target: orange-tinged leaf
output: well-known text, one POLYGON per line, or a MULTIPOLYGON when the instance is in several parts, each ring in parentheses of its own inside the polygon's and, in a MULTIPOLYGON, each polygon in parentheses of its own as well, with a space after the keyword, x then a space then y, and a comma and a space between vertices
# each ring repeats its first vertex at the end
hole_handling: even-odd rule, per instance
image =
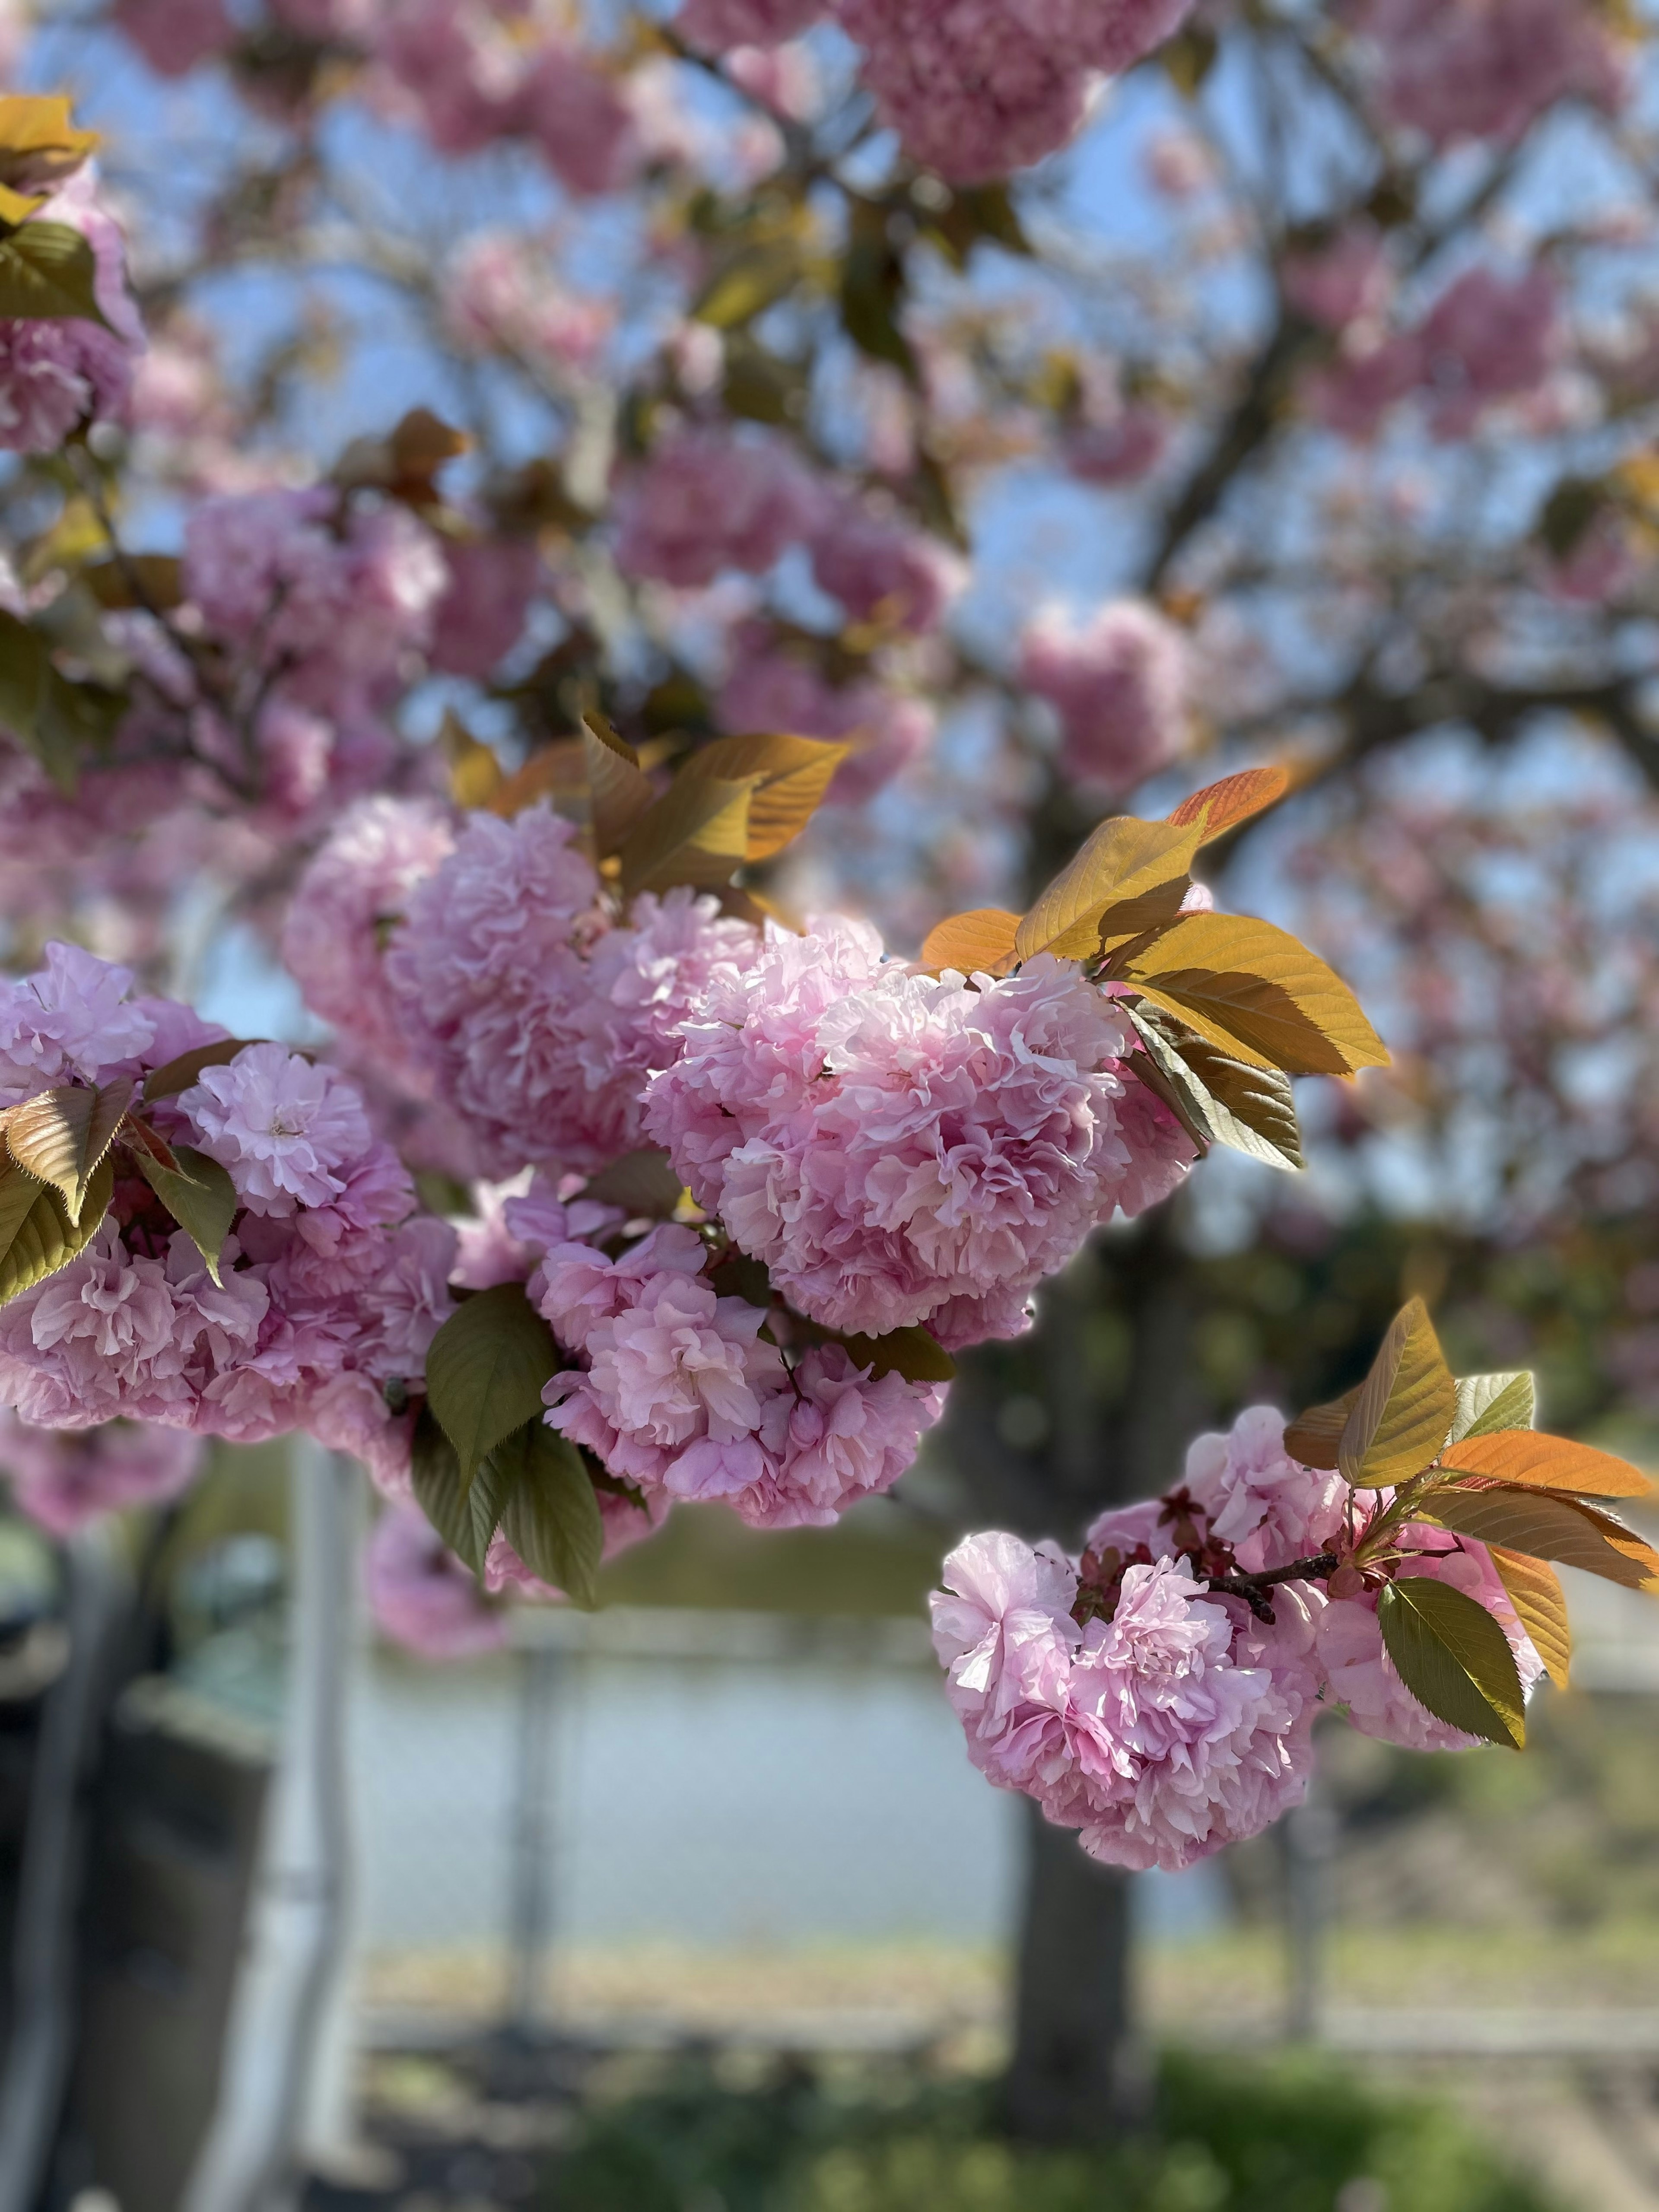
POLYGON ((585 716, 581 744, 589 792, 595 854, 602 860, 616 853, 654 802, 657 794, 638 765, 637 757, 600 717, 585 716))
POLYGON ((1085 958, 1100 949, 1100 918, 1110 906, 1138 899, 1169 883, 1183 882, 1202 838, 1201 825, 1176 825, 1119 816, 1099 824, 1066 867, 1052 881, 1021 922, 1015 941, 1016 957, 1022 961, 1046 950, 1060 957, 1085 958))
POLYGON ((70 1226, 78 1228, 90 1180, 107 1152, 135 1090, 131 1078, 123 1078, 100 1088, 67 1086, 47 1091, 9 1110, 4 1116, 5 1144, 17 1166, 61 1194, 70 1226))
POLYGON ((1571 1640, 1565 1594, 1558 1575, 1547 1563, 1495 1545, 1490 1547, 1492 1560, 1523 1629, 1536 1649, 1552 1682, 1562 1689, 1569 1686, 1571 1640))
POLYGON ((981 970, 998 976, 1006 974, 1012 963, 1014 942, 1021 918, 1002 909, 975 909, 950 918, 930 932, 921 950, 920 965, 939 972, 949 967, 966 975, 981 970))
POLYGON ((1477 1540, 1574 1567, 1633 1589, 1647 1589, 1659 1575, 1659 1557, 1641 1536, 1614 1518, 1564 1495, 1498 1486, 1474 1487, 1438 1484, 1425 1494, 1412 1516, 1477 1540))
POLYGON ((756 780, 748 814, 748 842, 744 858, 752 862, 772 857, 801 832, 824 797, 835 774, 850 749, 845 744, 781 733, 757 733, 717 739, 697 749, 680 769, 678 780, 717 778, 732 782, 756 780))
POLYGON ((1307 1467, 1333 1471, 1338 1468, 1340 1442, 1360 1386, 1356 1386, 1338 1399, 1309 1408, 1286 1426, 1284 1439, 1286 1454, 1307 1467))
POLYGON ((477 740, 453 709, 445 710, 439 740, 449 765, 450 795, 457 805, 469 810, 489 806, 497 796, 505 780, 499 759, 492 749, 477 740))
POLYGON ((1413 1297, 1396 1316, 1351 1408, 1339 1445, 1339 1465, 1345 1480, 1358 1487, 1392 1487, 1407 1481, 1429 1467, 1443 1446, 1456 1410, 1456 1383, 1446 1363, 1424 1301, 1413 1297))
POLYGON ((1327 965, 1289 933, 1254 918, 1203 913, 1183 916, 1151 947, 1124 963, 1122 977, 1227 1051, 1288 1073, 1344 1075, 1388 1062, 1389 1055, 1352 994, 1327 965))
POLYGON ((0 96, 0 182, 24 191, 58 181, 80 167, 100 143, 97 131, 76 128, 71 122, 71 104, 67 96, 9 94, 0 96))
POLYGON ((560 739, 537 750, 518 770, 498 784, 491 795, 481 802, 485 810, 507 819, 541 800, 550 799, 561 811, 580 818, 586 783, 582 745, 578 739, 560 739))
POLYGON ((688 779, 682 775, 641 818, 620 850, 622 884, 625 896, 646 889, 662 890, 680 884, 700 889, 720 889, 747 855, 749 811, 758 777, 733 781, 714 777, 688 779))
POLYGON ((1654 1484, 1628 1462, 1595 1448, 1528 1429, 1516 1429, 1465 1437, 1446 1449, 1445 1466, 1517 1486, 1594 1497, 1648 1498, 1656 1494, 1654 1484))
POLYGON ((1168 817, 1172 825, 1185 827, 1197 823, 1202 829, 1201 843, 1210 842, 1275 804, 1291 787, 1289 773, 1282 765, 1273 764, 1239 771, 1189 795, 1168 817))

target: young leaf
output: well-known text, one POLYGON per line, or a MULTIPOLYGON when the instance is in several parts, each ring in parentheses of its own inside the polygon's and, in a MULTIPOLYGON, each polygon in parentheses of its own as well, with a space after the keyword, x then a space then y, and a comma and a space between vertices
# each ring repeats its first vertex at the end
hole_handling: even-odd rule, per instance
POLYGON ((951 968, 966 975, 982 971, 996 975, 1006 975, 1013 963, 1015 939, 1020 917, 1000 909, 978 909, 958 915, 936 926, 925 939, 920 955, 921 966, 938 972, 951 968))
POLYGON ((1384 1487, 1403 1483, 1428 1467, 1443 1447, 1456 1407, 1456 1389, 1423 1300, 1413 1297, 1395 1319, 1352 1407, 1340 1443, 1338 1464, 1346 1480, 1358 1487, 1384 1487))
POLYGON ((9 1163, 0 1169, 0 1305, 9 1302, 69 1263, 91 1242, 108 1209, 113 1190, 113 1173, 107 1158, 93 1171, 77 1224, 70 1224, 59 1194, 9 1163))
POLYGON ((1641 1537, 1609 1516, 1599 1516, 1574 1500, 1550 1493, 1506 1489, 1437 1486, 1423 1498, 1419 1517, 1456 1533, 1534 1558, 1576 1567, 1631 1589, 1645 1589, 1659 1565, 1641 1537))
POLYGON ((1564 1690, 1569 1686, 1571 1641, 1565 1594, 1555 1571, 1543 1561, 1498 1547, 1490 1547, 1491 1559, 1523 1629, 1537 1650, 1551 1681, 1564 1690))
POLYGON ((195 1243, 216 1285, 221 1282, 220 1258, 240 1200, 229 1175, 221 1164, 198 1150, 181 1145, 171 1148, 175 1167, 169 1167, 144 1147, 134 1147, 132 1155, 142 1174, 179 1225, 195 1243))
POLYGON ((755 734, 716 739, 698 748, 679 769, 678 782, 717 779, 733 784, 757 778, 749 805, 747 843, 742 858, 753 862, 774 856, 801 832, 823 799, 849 747, 844 744, 785 734, 755 734))
POLYGON ((1112 905, 1136 899, 1167 884, 1185 879, 1202 836, 1201 824, 1176 825, 1124 817, 1109 818, 1097 827, 1065 869, 1052 881, 1019 925, 1013 950, 1020 961, 1045 950, 1062 957, 1087 957, 1100 948, 1100 917, 1112 905))
POLYGON ((656 793, 639 766, 637 757, 600 717, 585 716, 581 741, 590 798, 595 850, 601 859, 615 853, 656 800, 656 793))
POLYGON ((66 96, 12 94, 0 96, 0 180, 17 190, 32 190, 55 183, 79 168, 100 143, 97 131, 76 128, 71 122, 71 102, 66 96))
POLYGON ((915 1326, 895 1330, 876 1338, 861 1335, 840 1335, 838 1339, 857 1366, 871 1368, 876 1379, 892 1371, 912 1382, 949 1382, 957 1372, 952 1357, 924 1327, 915 1326))
POLYGON ((1128 899, 1114 901, 1104 908, 1098 920, 1097 928, 1101 950, 1114 957, 1115 965, 1146 949, 1152 941, 1174 925, 1180 917, 1184 901, 1191 885, 1190 878, 1183 874, 1128 899))
POLYGON ((106 1155, 132 1097, 133 1080, 124 1078, 100 1088, 68 1086, 50 1090, 15 1107, 4 1118, 5 1142, 14 1161, 27 1172, 60 1192, 70 1226, 78 1226, 91 1176, 106 1155))
POLYGON ((1279 1067, 1290 1074, 1350 1074, 1365 1066, 1386 1065, 1389 1057, 1352 994, 1329 968, 1287 933, 1249 917, 1201 913, 1184 915, 1148 949, 1123 963, 1122 977, 1229 1054, 1257 1066, 1279 1067))
POLYGON ((1410 1576, 1388 1583, 1379 1595, 1378 1616, 1383 1643, 1404 1685, 1427 1711, 1449 1725, 1492 1742, 1519 1749, 1525 1741, 1524 1702, 1515 1660, 1502 1628, 1490 1613, 1459 1589, 1426 1576, 1410 1576))
POLYGON ((1650 1498, 1656 1486, 1633 1466, 1617 1456, 1575 1442, 1526 1429, 1510 1428, 1496 1434, 1473 1433, 1446 1450, 1445 1466, 1510 1484, 1594 1497, 1650 1498))
POLYGON ((645 1147, 611 1163, 588 1182, 582 1194, 586 1198, 622 1206, 630 1217, 666 1218, 673 1212, 684 1188, 665 1151, 645 1147))
POLYGON ((491 1455, 491 1463, 503 1473, 501 1532, 535 1576, 564 1591, 577 1606, 589 1608, 597 1602, 596 1577, 604 1551, 604 1522, 592 1485, 575 1445, 537 1419, 503 1441, 491 1455))
POLYGON ((1149 1004, 1127 1008, 1151 1060, 1182 1096, 1188 1110, 1201 1116, 1206 1136, 1281 1170, 1296 1172, 1304 1165, 1290 1079, 1276 1070, 1260 1069, 1228 1054, 1149 1004))
POLYGON ((441 1327, 428 1350, 426 1366, 428 1400, 434 1414, 456 1449, 464 1487, 471 1485, 483 1460, 511 1432, 541 1414, 543 1387, 557 1370, 558 1354, 550 1331, 516 1282, 483 1290, 465 1301, 441 1327))
POLYGON ((630 897, 641 890, 665 890, 679 884, 710 890, 722 886, 747 856, 749 812, 759 777, 734 781, 713 777, 688 779, 682 775, 642 817, 623 844, 619 853, 623 894, 630 897))
POLYGON ((0 240, 0 317, 23 319, 87 319, 110 327, 96 298, 97 264, 91 242, 73 226, 53 221, 31 220, 0 240))
POLYGON ((1201 828, 1200 844, 1207 844, 1275 804, 1289 788, 1290 778, 1286 769, 1277 764, 1243 770, 1196 792, 1180 803, 1168 817, 1171 824, 1183 828, 1196 823, 1201 828))
POLYGON ((1457 1380, 1457 1411, 1449 1434, 1453 1443, 1468 1437, 1532 1426, 1535 1412, 1535 1381, 1530 1371, 1522 1370, 1480 1375, 1457 1380))
POLYGON ((1356 1386, 1338 1399, 1309 1408, 1286 1426, 1284 1440, 1286 1454, 1305 1466, 1334 1472, 1339 1465, 1340 1441, 1351 1412, 1363 1386, 1356 1386))
POLYGON ((145 1103, 176 1095, 194 1085, 205 1068, 229 1064, 250 1041, 228 1038, 194 1048, 156 1068, 145 1078, 143 1097, 145 1103))

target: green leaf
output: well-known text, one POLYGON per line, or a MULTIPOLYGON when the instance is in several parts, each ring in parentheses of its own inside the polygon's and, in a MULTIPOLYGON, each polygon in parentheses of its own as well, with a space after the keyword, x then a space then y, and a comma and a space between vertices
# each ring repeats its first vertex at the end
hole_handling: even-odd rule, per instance
POLYGON ((914 349, 899 321, 906 295, 903 258, 893 243, 888 210, 879 204, 848 195, 849 229, 840 290, 841 323, 848 337, 866 356, 896 366, 910 382, 917 381, 919 372, 914 349))
POLYGON ((205 1068, 228 1064, 248 1046, 249 1040, 228 1038, 194 1048, 153 1070, 145 1079, 143 1095, 145 1103, 175 1095, 194 1085, 205 1068))
POLYGON ((1427 1711, 1449 1726, 1500 1745, 1519 1749, 1525 1742, 1524 1702, 1514 1656, 1501 1627, 1491 1613, 1459 1589, 1426 1576, 1410 1576, 1388 1583, 1379 1595, 1378 1616, 1383 1643, 1404 1685, 1427 1711))
POLYGON ((957 1372, 952 1357, 925 1328, 915 1326, 892 1331, 879 1337, 848 1334, 836 1336, 857 1365, 872 1369, 876 1378, 892 1371, 912 1382, 949 1382, 957 1372))
POLYGON ((32 219, 0 242, 0 318, 25 319, 82 319, 110 327, 95 296, 97 265, 92 245, 82 233, 68 224, 32 219))
POLYGON ((133 1146, 132 1156, 144 1177, 177 1224, 194 1242, 215 1284, 221 1284, 220 1259, 240 1200, 230 1176, 221 1164, 192 1147, 179 1145, 171 1149, 177 1167, 170 1167, 141 1146, 133 1146))
POLYGON ((463 1482, 458 1455, 427 1404, 422 1405, 416 1417, 411 1446, 411 1483, 416 1500, 446 1544, 476 1575, 483 1575, 485 1555, 500 1517, 500 1481, 494 1469, 482 1467, 471 1486, 463 1482))
MULTIPOLYGON (((1278 1169, 1296 1172, 1304 1165, 1290 1078, 1277 1070, 1260 1068, 1231 1056, 1145 1002, 1126 1008, 1146 1048, 1145 1056, 1164 1079, 1174 1096, 1164 1094, 1190 1129, 1196 1121, 1206 1140, 1222 1143, 1278 1169)), ((1134 1073, 1146 1074, 1140 1062, 1130 1061, 1134 1073)))
POLYGON ((440 1328, 427 1353, 426 1375, 428 1404, 458 1453, 462 1484, 470 1486, 483 1459, 507 1436, 542 1413, 542 1389, 557 1370, 560 1359, 551 1334, 527 1299, 522 1285, 511 1282, 481 1291, 465 1301, 440 1328))
POLYGON ((1456 1389, 1423 1300, 1415 1297, 1395 1316, 1348 1416, 1339 1449, 1339 1465, 1345 1480, 1358 1487, 1399 1486, 1430 1466, 1444 1445, 1456 1407, 1456 1389))
POLYGON ((1468 1437, 1532 1426, 1535 1417, 1535 1379, 1530 1371, 1522 1370, 1478 1375, 1457 1380, 1457 1405, 1449 1441, 1455 1443, 1468 1437))
POLYGON ((132 1097, 133 1080, 123 1078, 101 1088, 66 1086, 50 1090, 10 1110, 4 1117, 5 1144, 13 1159, 29 1174, 54 1187, 63 1197, 70 1224, 78 1225, 93 1173, 106 1154, 132 1097))
POLYGON ((1183 826, 1121 816, 1101 823, 1067 866, 1054 878, 1021 922, 1013 949, 1020 962, 1043 950, 1062 957, 1085 958, 1100 949, 1100 919, 1109 906, 1137 899, 1172 882, 1183 882, 1204 835, 1201 820, 1183 826))
POLYGON ((106 748, 126 707, 123 696, 94 684, 70 683, 54 665, 46 640, 9 613, 0 612, 0 725, 36 757, 61 791, 73 796, 83 754, 106 748))
POLYGON ((538 1418, 502 1442, 490 1457, 502 1478, 501 1528, 507 1541, 534 1575, 562 1590, 579 1607, 592 1607, 597 1601, 596 1579, 604 1548, 604 1522, 594 1490, 577 1448, 538 1418))
POLYGON ((630 1217, 667 1218, 674 1210, 683 1193, 683 1186, 665 1151, 645 1147, 611 1163, 588 1182, 582 1196, 623 1207, 630 1217))
POLYGON ((779 240, 744 249, 726 262, 714 274, 690 311, 692 319, 721 331, 740 329, 792 290, 804 272, 799 244, 791 240, 779 240))
POLYGON ((94 1236, 109 1207, 113 1188, 112 1168, 106 1158, 91 1176, 78 1224, 70 1224, 59 1194, 9 1164, 0 1169, 0 1304, 3 1304, 58 1271, 76 1257, 94 1236))

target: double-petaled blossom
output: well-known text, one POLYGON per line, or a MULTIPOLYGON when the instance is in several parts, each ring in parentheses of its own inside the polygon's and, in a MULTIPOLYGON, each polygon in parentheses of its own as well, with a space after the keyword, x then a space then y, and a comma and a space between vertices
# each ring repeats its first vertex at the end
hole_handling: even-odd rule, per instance
POLYGON ((1060 1554, 1004 1534, 969 1537, 945 1562, 945 1591, 933 1599, 934 1640, 975 1764, 996 1784, 1031 1795, 1055 1824, 1078 1829, 1085 1849, 1112 1864, 1181 1869, 1265 1826, 1306 1791, 1316 1680, 1308 1662, 1311 1624, 1293 1600, 1280 1630, 1262 1630, 1236 1602, 1210 1596, 1186 1565, 1164 1558, 1126 1570, 1112 1619, 1074 1622, 1077 1572, 1060 1554))
POLYGON ((635 900, 626 927, 614 926, 600 902, 599 878, 563 819, 537 807, 508 822, 479 816, 466 827, 452 856, 410 894, 385 961, 387 986, 414 1058, 477 1138, 497 1175, 511 1174, 529 1162, 553 1162, 590 1172, 641 1142, 641 1096, 647 1075, 674 1057, 678 1024, 696 1008, 713 978, 749 957, 757 940, 749 925, 720 916, 714 900, 680 890, 635 900))
POLYGON ((552 1245, 530 1285, 557 1338, 579 1360, 548 1384, 549 1421, 652 1503, 722 1501, 757 1527, 827 1525, 858 1498, 886 1490, 913 1461, 920 1436, 940 1412, 941 1393, 890 1372, 878 1376, 838 1344, 807 1344, 791 1364, 773 1336, 773 1313, 720 1291, 704 1272, 708 1249, 692 1230, 663 1224, 617 1260, 578 1242, 552 1245))
POLYGON ((833 777, 827 798, 835 804, 858 805, 868 799, 926 751, 935 734, 936 714, 927 700, 892 687, 878 676, 836 685, 826 680, 812 660, 776 640, 769 623, 749 619, 735 625, 730 636, 731 665, 715 701, 718 718, 731 734, 773 730, 845 743, 849 750, 833 777))
MULTIPOLYGON (((406 1170, 374 1133, 356 1091, 343 1078, 273 1043, 244 1047, 179 1094, 154 1100, 145 1109, 158 1135, 219 1160, 236 1192, 237 1207, 214 1275, 192 1238, 169 1217, 131 1158, 118 1146, 112 1206, 80 1255, 0 1309, 0 1401, 40 1428, 85 1430, 119 1417, 249 1442, 301 1427, 366 1459, 379 1480, 394 1488, 407 1480, 408 1417, 391 1413, 384 1385, 418 1382, 428 1344, 448 1312, 456 1237, 447 1224, 417 1213, 406 1170)), ((52 946, 44 969, 0 991, 0 1083, 8 1103, 70 1080, 100 1085, 144 1074, 222 1035, 181 1006, 128 996, 131 975, 70 947, 52 946)))
POLYGON ((498 1650, 506 1641, 507 1620, 503 1611, 488 1602, 476 1578, 443 1543, 423 1513, 413 1504, 392 1500, 381 1513, 369 1537, 363 1558, 364 1591, 374 1626, 392 1641, 424 1659, 444 1660, 472 1656, 498 1650))
POLYGON ((713 428, 684 428, 673 434, 624 477, 614 502, 617 562, 628 574, 684 587, 708 586, 725 569, 762 574, 791 545, 811 534, 822 507, 819 490, 781 441, 713 428))
MULTIPOLYGON (((1000 1532, 969 1537, 945 1563, 945 1589, 933 1597, 934 1639, 973 1761, 994 1784, 1030 1795, 1055 1824, 1077 1829, 1085 1850, 1113 1864, 1178 1869, 1265 1827, 1303 1796, 1311 1765, 1311 1726, 1321 1705, 1342 1708, 1362 1731, 1416 1749, 1465 1748, 1475 1741, 1436 1719, 1406 1689, 1382 1646, 1376 1589, 1331 1600, 1319 1579, 1291 1579, 1271 1589, 1273 1620, 1259 1620, 1237 1596, 1210 1589, 1214 1576, 1272 1572, 1328 1554, 1344 1537, 1346 1486, 1336 1475, 1298 1463, 1285 1451, 1283 1416, 1255 1407, 1227 1434, 1200 1437, 1189 1450, 1184 1486, 1165 1498, 1109 1510, 1091 1526, 1081 1561, 1000 1532)), ((1400 1575, 1431 1575, 1455 1585, 1496 1616, 1511 1646, 1524 1693, 1540 1679, 1541 1662, 1512 1611, 1486 1547, 1424 1526, 1401 1529, 1400 1575)), ((1356 1531, 1389 1500, 1384 1492, 1356 1509, 1356 1531)))
POLYGON ((831 921, 800 938, 771 930, 761 957, 747 969, 714 980, 700 1017, 682 1025, 682 1056, 647 1086, 646 1122, 701 1204, 715 1210, 740 1249, 767 1264, 775 1285, 801 1313, 834 1328, 872 1335, 940 1317, 958 1301, 980 1322, 989 1302, 1017 1305, 1041 1279, 1065 1264, 1096 1223, 1168 1194, 1194 1155, 1180 1127, 1147 1092, 1134 1098, 1133 1139, 1120 1109, 1140 1087, 1124 1068, 1131 1050, 1127 1024, 1074 966, 1040 955, 1008 979, 920 975, 884 958, 873 931, 831 921))
POLYGON ((1613 15, 1573 0, 1366 0, 1358 21, 1376 49, 1380 64, 1378 103, 1387 120, 1421 131, 1437 147, 1468 140, 1512 141, 1556 101, 1575 95, 1609 109, 1619 106, 1627 89, 1627 76, 1613 15))

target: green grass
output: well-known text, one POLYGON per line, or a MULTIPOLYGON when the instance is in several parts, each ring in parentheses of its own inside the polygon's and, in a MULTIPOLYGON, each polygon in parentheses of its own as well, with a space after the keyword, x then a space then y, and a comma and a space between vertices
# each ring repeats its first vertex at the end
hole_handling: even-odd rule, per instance
POLYGON ((736 2087, 702 2065, 590 2112, 550 2185, 549 2212, 1552 2212, 1551 2200, 1510 2171, 1453 2114, 1433 2100, 1376 2093, 1328 2061, 1290 2057, 1260 2064, 1176 2053, 1162 2062, 1153 2120, 1143 2139, 1103 2149, 1042 2150, 1012 2144, 997 2134, 990 2093, 983 2084, 941 2084, 891 2074, 840 2082, 788 2063, 759 2083, 736 2087))

